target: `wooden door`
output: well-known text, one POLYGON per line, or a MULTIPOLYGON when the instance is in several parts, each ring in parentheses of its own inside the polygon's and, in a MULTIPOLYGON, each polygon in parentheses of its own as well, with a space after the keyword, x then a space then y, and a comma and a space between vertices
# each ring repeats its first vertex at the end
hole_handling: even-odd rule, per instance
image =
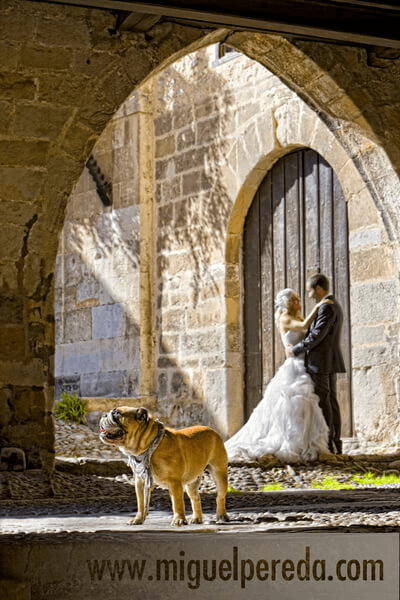
POLYGON ((245 414, 247 419, 258 403, 268 382, 285 359, 283 347, 274 322, 274 299, 278 291, 287 287, 297 290, 302 298, 303 310, 306 315, 312 308, 314 301, 308 299, 305 288, 308 277, 316 272, 324 273, 331 281, 331 289, 343 308, 344 318, 341 342, 347 372, 337 376, 338 397, 342 418, 342 437, 349 437, 352 433, 351 388, 351 357, 347 206, 336 175, 330 166, 322 157, 312 150, 304 149, 287 155, 278 162, 266 176, 255 196, 246 219, 243 244, 244 287, 245 373, 245 414))

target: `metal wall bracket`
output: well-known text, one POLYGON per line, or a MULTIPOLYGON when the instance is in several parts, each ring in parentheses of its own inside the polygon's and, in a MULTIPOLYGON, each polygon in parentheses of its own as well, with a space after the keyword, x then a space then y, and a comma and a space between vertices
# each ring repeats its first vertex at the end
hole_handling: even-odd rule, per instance
POLYGON ((101 200, 104 206, 112 206, 112 184, 107 181, 105 177, 93 156, 91 154, 86 164, 86 166, 96 185, 96 189, 97 193, 101 200))

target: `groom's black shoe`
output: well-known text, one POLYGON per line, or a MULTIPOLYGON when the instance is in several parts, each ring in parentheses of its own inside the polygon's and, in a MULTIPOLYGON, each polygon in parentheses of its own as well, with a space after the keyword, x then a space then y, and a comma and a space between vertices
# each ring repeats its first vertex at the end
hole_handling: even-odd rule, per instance
POLYGON ((339 455, 343 454, 342 453, 342 441, 340 440, 336 441, 334 443, 336 449, 335 453, 339 455))

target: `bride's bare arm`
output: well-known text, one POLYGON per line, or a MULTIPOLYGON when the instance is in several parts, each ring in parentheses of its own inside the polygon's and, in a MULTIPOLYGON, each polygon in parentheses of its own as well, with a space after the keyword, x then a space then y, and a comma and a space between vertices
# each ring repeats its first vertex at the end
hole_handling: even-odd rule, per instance
POLYGON ((287 313, 281 313, 279 320, 279 330, 281 335, 285 334, 290 330, 306 332, 308 328, 305 326, 304 321, 299 320, 292 317, 287 313))
POLYGON ((281 313, 279 320, 279 331, 282 336, 290 330, 299 331, 306 333, 313 320, 314 320, 319 309, 321 305, 325 303, 332 304, 332 301, 328 299, 324 299, 317 303, 314 307, 310 313, 306 316, 304 320, 295 319, 286 312, 281 313))

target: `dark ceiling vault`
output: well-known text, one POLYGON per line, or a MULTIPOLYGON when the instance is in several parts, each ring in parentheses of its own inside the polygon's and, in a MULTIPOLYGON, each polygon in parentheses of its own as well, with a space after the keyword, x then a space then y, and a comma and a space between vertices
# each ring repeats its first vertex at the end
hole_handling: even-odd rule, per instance
POLYGON ((255 0, 245 4, 242 0, 160 0, 156 3, 138 2, 127 0, 43 0, 49 2, 118 11, 117 27, 133 30, 147 31, 159 20, 166 20, 204 27, 227 27, 237 30, 257 31, 345 44, 352 44, 400 49, 400 7, 398 2, 391 0, 255 0))

